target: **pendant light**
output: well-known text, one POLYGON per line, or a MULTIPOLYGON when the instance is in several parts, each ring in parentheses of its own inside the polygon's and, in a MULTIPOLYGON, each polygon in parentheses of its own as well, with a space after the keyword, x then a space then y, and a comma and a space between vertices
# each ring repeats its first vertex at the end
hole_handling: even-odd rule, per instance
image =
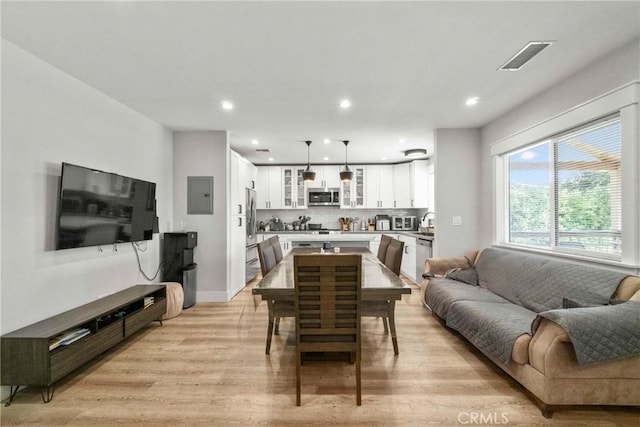
POLYGON ((309 152, 309 148, 312 142, 312 141, 309 140, 305 141, 305 142, 307 146, 308 162, 307 167, 303 173, 303 180, 306 182, 310 182, 315 180, 316 173, 312 171, 310 167, 309 152))
POLYGON ((344 170, 340 172, 340 180, 344 182, 347 181, 351 181, 353 178, 353 172, 349 169, 347 159, 347 146, 349 142, 348 140, 343 140, 342 142, 344 143, 345 147, 345 165, 344 170))

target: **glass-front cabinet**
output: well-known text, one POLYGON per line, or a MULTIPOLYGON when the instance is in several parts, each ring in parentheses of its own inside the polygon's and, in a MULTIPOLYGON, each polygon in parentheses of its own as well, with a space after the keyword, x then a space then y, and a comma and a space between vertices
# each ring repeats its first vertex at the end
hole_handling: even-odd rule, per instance
POLYGON ((307 197, 306 184, 303 178, 304 167, 282 167, 283 191, 283 208, 296 209, 307 209, 307 197))
POLYGON ((341 182, 341 189, 340 208, 361 208, 365 207, 365 166, 351 166, 351 170, 353 171, 353 179, 350 181, 345 181, 341 182))

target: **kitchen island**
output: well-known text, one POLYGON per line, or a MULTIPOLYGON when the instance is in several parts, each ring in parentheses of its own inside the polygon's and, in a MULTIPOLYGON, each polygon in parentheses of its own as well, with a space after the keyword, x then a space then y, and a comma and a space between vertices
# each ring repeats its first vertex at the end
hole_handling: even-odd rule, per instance
POLYGON ((258 231, 258 242, 278 234, 284 256, 293 248, 304 247, 321 247, 325 243, 329 243, 333 247, 361 247, 368 248, 372 253, 377 253, 382 234, 386 234, 403 241, 405 245, 401 270, 403 274, 414 282, 420 284, 423 262, 431 254, 423 251, 419 253, 416 250, 418 238, 422 243, 426 242, 431 246, 435 238, 433 234, 427 235, 416 231, 384 230, 368 231, 364 230, 352 231, 328 230, 313 230, 303 231, 296 230, 292 231, 258 231))

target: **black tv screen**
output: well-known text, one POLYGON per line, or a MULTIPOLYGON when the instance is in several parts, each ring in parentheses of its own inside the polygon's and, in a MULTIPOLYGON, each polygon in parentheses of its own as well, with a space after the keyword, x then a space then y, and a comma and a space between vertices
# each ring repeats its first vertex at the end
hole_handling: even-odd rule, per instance
POLYGON ((56 249, 62 249, 110 244, 124 242, 151 240, 157 227, 155 188, 155 183, 75 165, 63 163, 58 205, 56 249))

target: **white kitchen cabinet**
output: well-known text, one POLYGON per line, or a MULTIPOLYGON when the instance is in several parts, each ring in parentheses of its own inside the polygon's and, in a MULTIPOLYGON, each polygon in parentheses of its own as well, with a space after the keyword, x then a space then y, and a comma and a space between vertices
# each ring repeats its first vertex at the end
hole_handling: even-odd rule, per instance
POLYGON ((262 166, 257 168, 256 181, 256 201, 258 209, 282 209, 283 205, 283 195, 282 172, 281 167, 275 166, 262 166))
POLYGON ((367 208, 394 208, 393 165, 366 165, 366 187, 365 199, 367 208))
POLYGON ((405 243, 404 247, 404 251, 402 259, 401 270, 402 274, 411 279, 412 281, 416 282, 416 238, 403 235, 396 235, 397 239, 405 243))
POLYGON ((305 167, 282 167, 283 200, 282 207, 286 209, 307 209, 307 185, 304 181, 303 174, 305 167))
POLYGON ((427 208, 429 203, 428 194, 428 160, 417 160, 412 162, 393 165, 393 178, 394 208, 427 208))
POLYGON ((240 198, 239 166, 240 158, 239 154, 231 151, 230 156, 230 178, 229 176, 231 197, 230 206, 231 207, 230 212, 231 215, 239 215, 243 213, 244 196, 240 198))
POLYGON ((432 161, 430 159, 427 168, 427 207, 431 212, 435 212, 435 167, 432 161))
POLYGON ((412 185, 411 194, 411 208, 428 208, 429 207, 429 188, 428 190, 429 182, 429 160, 416 160, 410 163, 410 181, 412 185))
POLYGON ((411 193, 412 189, 410 163, 393 164, 393 180, 394 208, 411 208, 411 193))
POLYGON ((246 217, 243 215, 231 215, 230 220, 230 260, 231 266, 229 290, 233 296, 246 285, 246 227, 245 223, 246 217))
POLYGON ((341 182, 340 191, 340 207, 344 209, 355 208, 365 208, 365 166, 351 166, 350 168, 353 172, 353 179, 350 181, 345 181, 341 182))
POLYGON ((340 183, 341 183, 339 175, 342 166, 328 165, 323 165, 313 166, 312 164, 312 169, 316 174, 316 179, 312 182, 308 183, 308 187, 313 188, 340 188, 340 183))

